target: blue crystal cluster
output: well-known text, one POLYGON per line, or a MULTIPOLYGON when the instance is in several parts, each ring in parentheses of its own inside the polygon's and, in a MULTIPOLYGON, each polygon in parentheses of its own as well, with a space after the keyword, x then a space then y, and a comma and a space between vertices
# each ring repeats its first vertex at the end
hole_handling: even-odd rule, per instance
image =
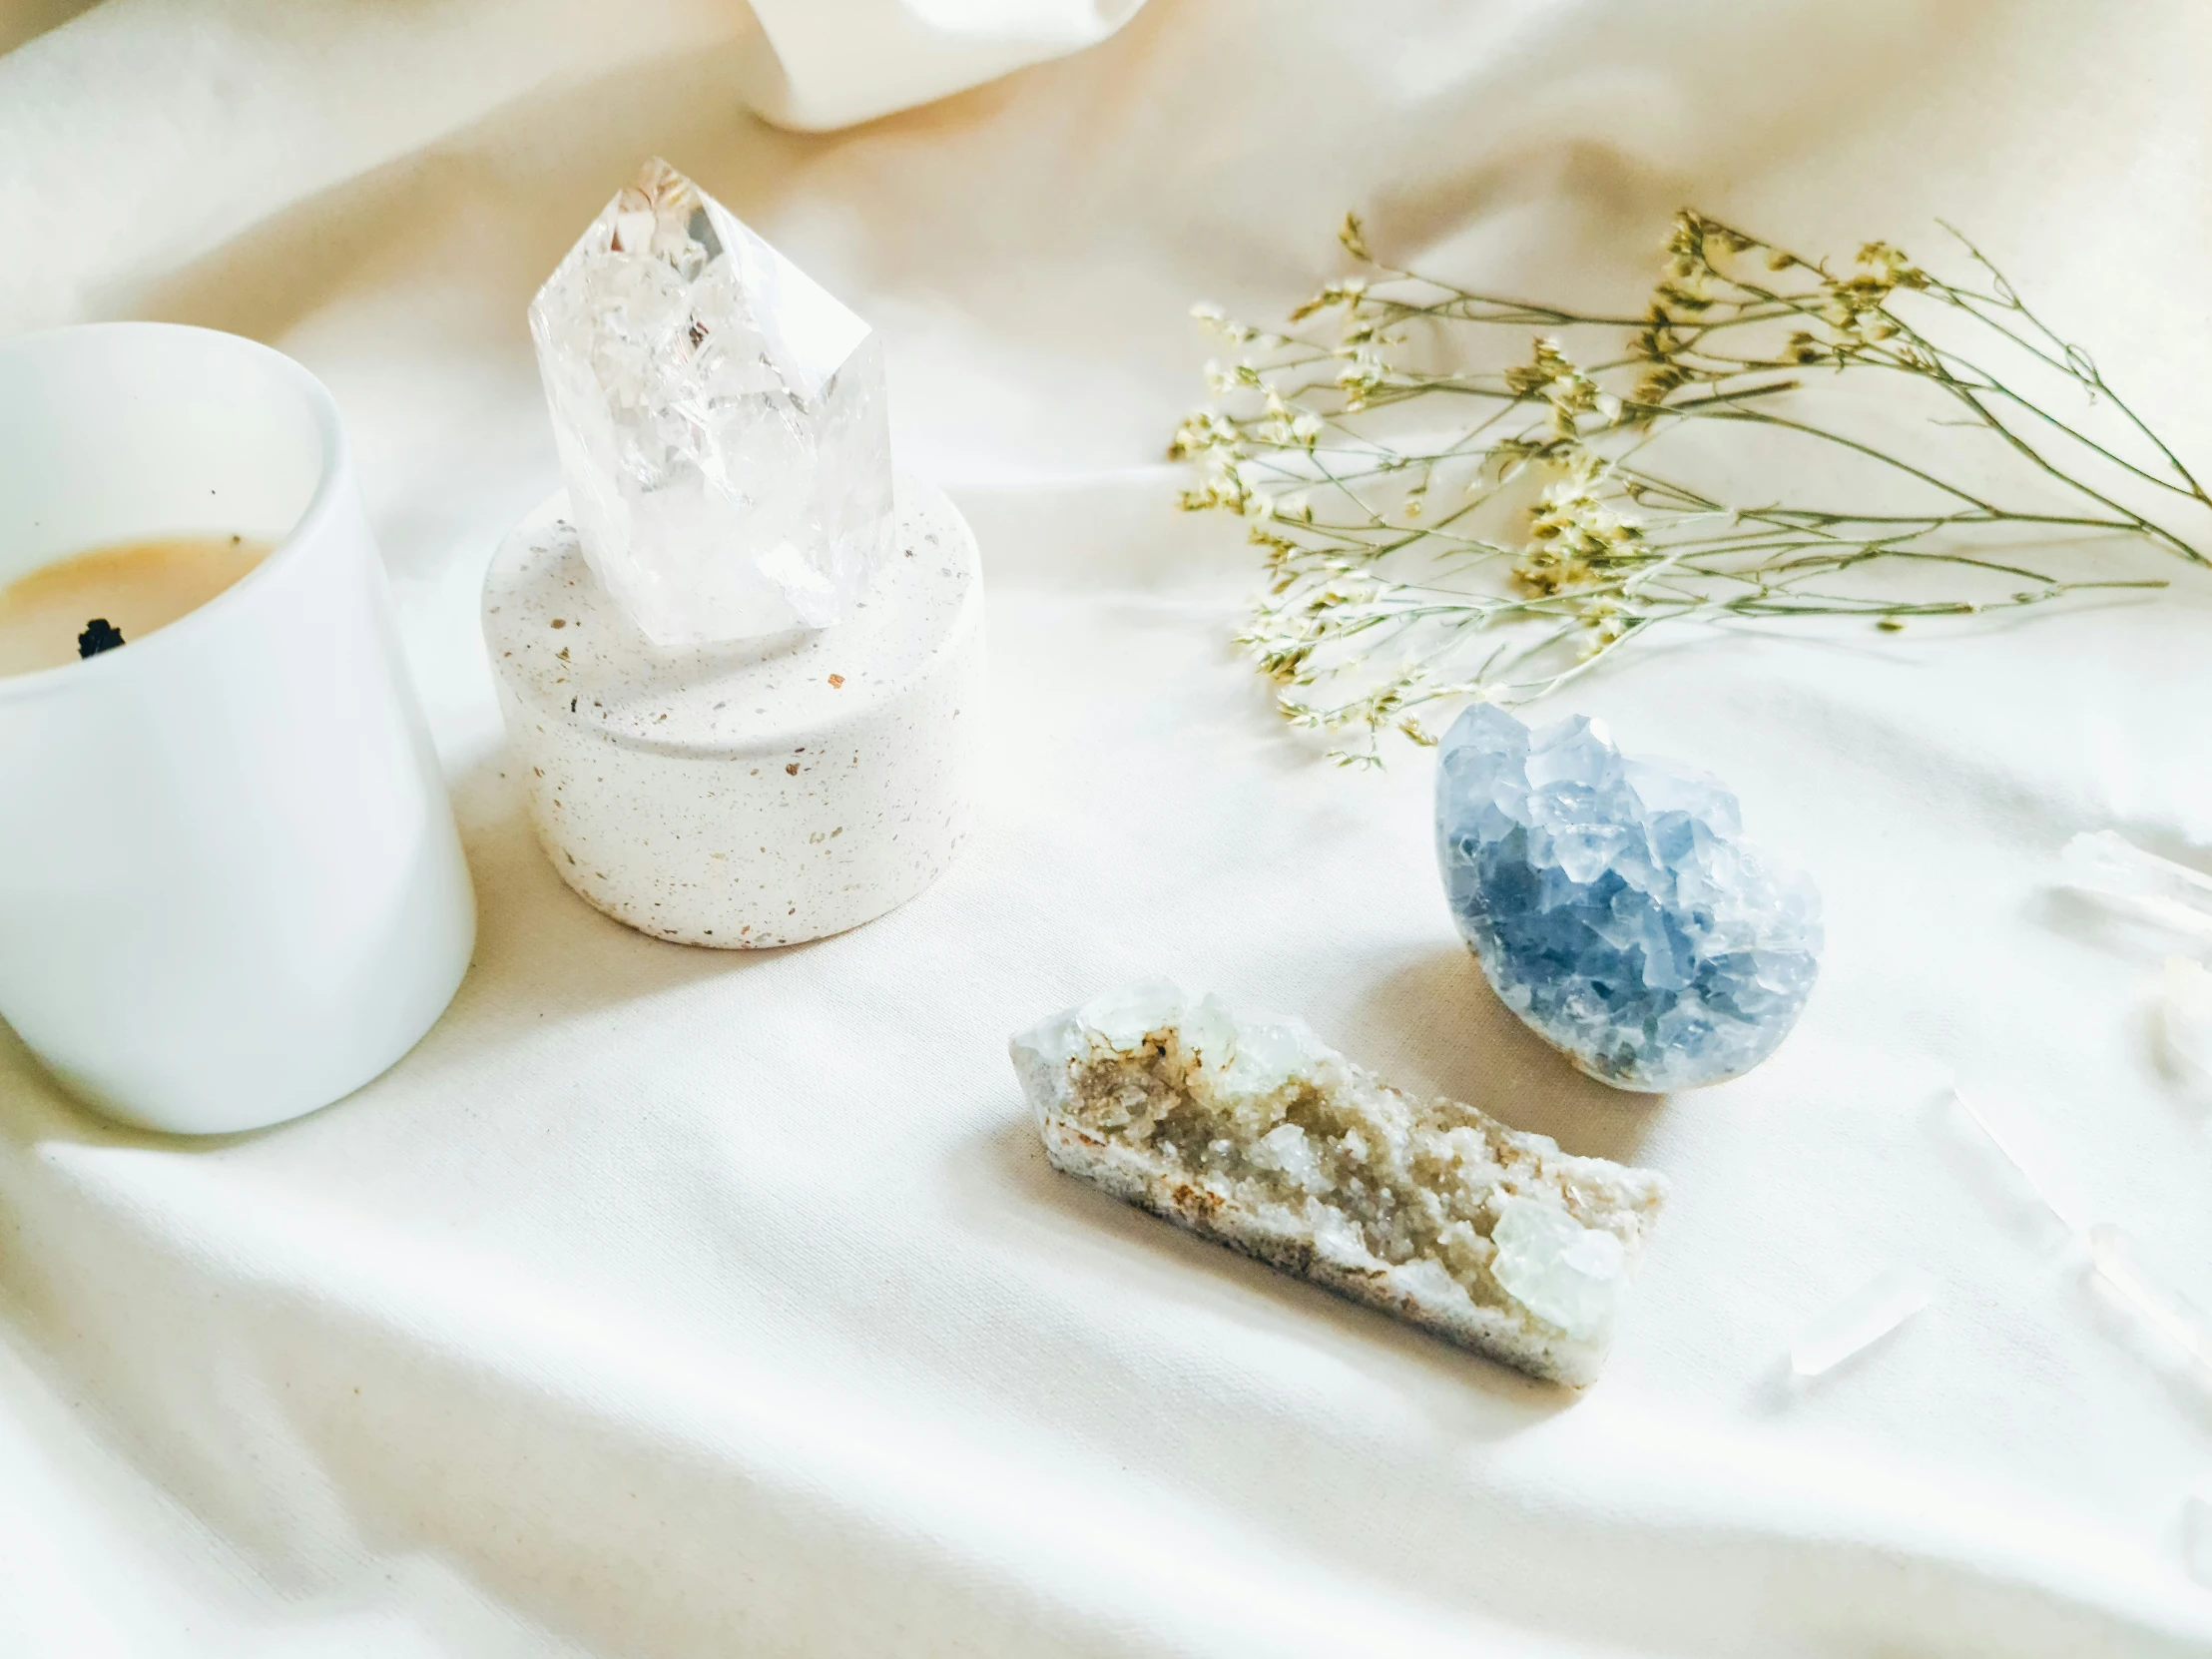
POLYGON ((1621 755, 1598 725, 1577 716, 1537 733, 1495 707, 1477 704, 1456 720, 1441 744, 1436 804, 1439 862, 1455 921, 1502 1001, 1589 1075, 1625 1090, 1660 1091, 1700 1086, 1740 1074, 1766 1058, 1793 1027, 1815 982, 1821 941, 1818 894, 1805 876, 1768 866, 1742 837, 1737 799, 1703 773, 1621 755))

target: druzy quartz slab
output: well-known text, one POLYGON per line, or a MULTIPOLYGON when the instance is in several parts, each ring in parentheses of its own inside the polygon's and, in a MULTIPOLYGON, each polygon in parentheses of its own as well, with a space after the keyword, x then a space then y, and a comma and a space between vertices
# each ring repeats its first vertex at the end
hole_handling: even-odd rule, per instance
POLYGON ((869 326, 675 169, 655 159, 601 213, 535 295, 529 316, 574 518, 588 565, 652 642, 668 648, 833 625, 853 613, 888 554, 893 532, 892 476, 881 344, 869 326))
POLYGON ((1436 804, 1438 855, 1449 902, 1459 929, 1503 1003, 1589 1075, 1621 1089, 1654 1092, 1696 1087, 1739 1075, 1769 1056, 1793 1027, 1815 983, 1822 940, 1818 893, 1803 875, 1769 864, 1743 836, 1736 797, 1702 774, 1669 763, 1623 757, 1599 725, 1577 716, 1538 733, 1492 705, 1475 705, 1454 722, 1440 748, 1436 804))
POLYGON ((1011 1056, 1054 1167, 1197 1233, 1537 1377, 1582 1386, 1599 1376, 1640 1250, 1664 1200, 1665 1182, 1656 1172, 1564 1153, 1550 1138, 1513 1130, 1470 1105, 1400 1091, 1339 1053, 1297 1019, 1234 1016, 1217 996, 1193 997, 1157 979, 1097 997, 1011 1039, 1011 1056))

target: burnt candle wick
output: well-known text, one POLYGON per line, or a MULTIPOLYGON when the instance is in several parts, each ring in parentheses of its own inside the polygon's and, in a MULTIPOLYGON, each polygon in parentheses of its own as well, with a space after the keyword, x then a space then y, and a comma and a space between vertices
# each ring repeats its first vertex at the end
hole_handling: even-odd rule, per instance
POLYGON ((87 659, 103 652, 123 646, 126 642, 122 633, 105 618, 93 618, 78 637, 80 660, 87 659))

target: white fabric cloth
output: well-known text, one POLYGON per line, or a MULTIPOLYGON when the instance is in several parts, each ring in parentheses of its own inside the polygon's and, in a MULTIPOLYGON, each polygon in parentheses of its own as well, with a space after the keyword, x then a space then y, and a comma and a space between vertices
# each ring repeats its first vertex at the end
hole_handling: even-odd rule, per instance
MULTIPOLYGON (((0 1654, 54 1656, 1316 1655, 2168 1655, 2212 1653, 2212 1595, 2183 1572, 2182 1496, 2212 1468, 2207 1396, 2090 1284, 1936 1091, 1945 1068, 2034 1113, 2085 1199, 2212 1306, 2212 1143, 2148 1032, 2143 988, 2163 945, 2047 892, 2053 852, 2074 830, 2112 825, 2175 852, 2212 851, 2207 583, 1962 629, 1658 643, 1558 701, 1731 781, 1755 830, 1813 870, 1830 904, 1827 971, 1799 1032, 1752 1076, 1690 1098, 1623 1099, 1579 1079, 1503 1014, 1452 935, 1429 857, 1424 757, 1364 777, 1318 766, 1225 643, 1253 568, 1234 525, 1175 514, 1163 439, 1198 391, 1194 298, 1274 315, 1339 267, 1329 235, 1347 206, 1398 257, 1520 290, 1632 295, 1684 200, 1825 250, 1961 220, 2192 455, 2207 455, 2202 12, 2185 0, 2029 4, 1413 0, 1384 8, 1159 0, 1097 49, 841 135, 801 137, 743 116, 730 89, 758 69, 758 35, 712 4, 451 0, 405 7, 114 0, 0 59, 0 317, 9 328, 114 313, 181 317, 271 338, 326 377, 345 409, 464 826, 484 916, 472 977, 424 1045, 351 1101, 269 1134, 191 1145, 111 1131, 63 1103, 13 1045, 0 1050, 0 1654), (577 230, 647 152, 681 165, 886 332, 902 457, 950 487, 983 538, 990 591, 996 761, 980 834, 938 886, 881 923, 758 957, 684 950, 625 931, 572 898, 534 847, 507 776, 472 601, 493 539, 556 482, 522 308, 577 230), (1155 971, 1305 1017, 1356 1058, 1674 1181, 1607 1378, 1578 1399, 1538 1386, 1123 1209, 1045 1168, 1002 1051, 1007 1032, 1109 983, 1155 971), (1816 1387, 1785 1383, 1793 1333, 1881 1268, 1905 1261, 1936 1277, 1932 1308, 1816 1387)), ((827 85, 794 119, 862 110, 827 85)))

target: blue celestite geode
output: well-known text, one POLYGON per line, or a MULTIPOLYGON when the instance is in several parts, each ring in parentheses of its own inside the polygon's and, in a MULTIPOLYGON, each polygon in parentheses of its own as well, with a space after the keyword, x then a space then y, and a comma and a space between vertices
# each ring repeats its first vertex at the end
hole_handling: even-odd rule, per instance
POLYGON ((1592 1077, 1627 1090, 1660 1091, 1700 1086, 1741 1074, 1768 1056, 1793 1027, 1815 982, 1822 939, 1818 894, 1806 876, 1767 865, 1741 834, 1738 802, 1712 778, 1672 764, 1625 758, 1595 723, 1576 716, 1538 734, 1495 707, 1477 704, 1458 718, 1441 743, 1436 805, 1439 862, 1455 921, 1499 997, 1528 1024, 1592 1077))

